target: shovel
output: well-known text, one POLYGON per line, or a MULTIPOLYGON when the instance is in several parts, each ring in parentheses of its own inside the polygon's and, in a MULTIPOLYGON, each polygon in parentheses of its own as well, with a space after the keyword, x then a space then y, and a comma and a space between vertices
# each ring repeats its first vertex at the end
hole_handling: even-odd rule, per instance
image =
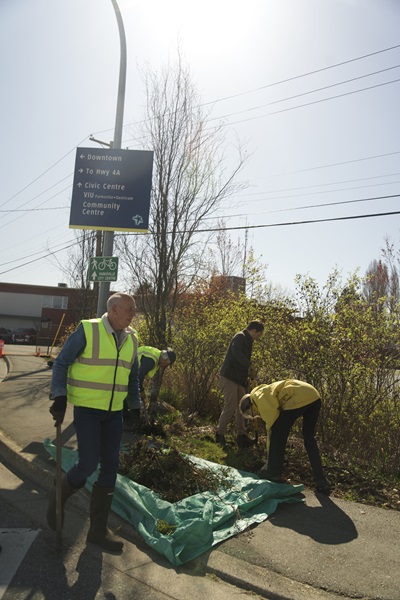
POLYGON ((148 413, 146 405, 146 400, 143 400, 142 404, 144 417, 145 419, 146 426, 149 427, 150 425, 148 413))
POLYGON ((56 428, 56 547, 57 551, 61 551, 62 547, 62 493, 61 482, 62 478, 61 455, 62 444, 61 437, 61 425, 57 425, 56 428))

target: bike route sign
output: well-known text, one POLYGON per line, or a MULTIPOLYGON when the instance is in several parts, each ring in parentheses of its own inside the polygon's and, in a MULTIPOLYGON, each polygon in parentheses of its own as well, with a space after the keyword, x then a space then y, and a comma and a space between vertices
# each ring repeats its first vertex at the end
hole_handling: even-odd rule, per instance
POLYGON ((78 229, 147 232, 148 230, 153 161, 153 151, 148 151, 113 149, 77 148, 69 227, 78 229))
POLYGON ((106 257, 102 256, 100 257, 91 257, 90 260, 88 270, 88 280, 95 282, 108 282, 117 280, 118 268, 118 257, 106 257))

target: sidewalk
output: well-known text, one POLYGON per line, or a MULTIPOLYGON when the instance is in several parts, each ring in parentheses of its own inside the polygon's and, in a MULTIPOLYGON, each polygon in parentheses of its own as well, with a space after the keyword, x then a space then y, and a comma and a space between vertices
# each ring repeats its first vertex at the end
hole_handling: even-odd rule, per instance
MULTIPOLYGON (((343 598, 358 598, 378 600, 400 600, 400 512, 384 510, 314 494, 306 490, 304 504, 280 505, 270 519, 239 535, 226 541, 183 567, 175 568, 148 547, 130 524, 112 514, 112 525, 121 527, 121 534, 125 541, 125 549, 121 558, 103 554, 103 561, 116 566, 117 573, 134 575, 135 579, 172 598, 188 598, 196 588, 196 597, 207 593, 216 600, 236 596, 243 597, 247 590, 265 598, 280 600, 327 600, 339 595, 343 598)), ((51 537, 44 519, 46 489, 54 476, 54 465, 43 448, 43 439, 54 436, 54 428, 48 413, 48 390, 51 373, 43 359, 29 355, 13 355, 11 345, 4 359, 0 359, 0 382, 4 371, 4 362, 9 364, 9 374, 0 385, 1 432, 0 437, 0 459, 14 468, 24 481, 30 480, 37 494, 37 502, 31 505, 18 495, 22 486, 7 490, 0 478, 1 494, 12 492, 13 502, 20 504, 51 537)), ((73 496, 67 512, 64 537, 66 545, 83 551, 88 523, 88 495, 83 491, 73 496)), ((69 411, 63 432, 65 445, 74 447, 74 438, 69 411)))

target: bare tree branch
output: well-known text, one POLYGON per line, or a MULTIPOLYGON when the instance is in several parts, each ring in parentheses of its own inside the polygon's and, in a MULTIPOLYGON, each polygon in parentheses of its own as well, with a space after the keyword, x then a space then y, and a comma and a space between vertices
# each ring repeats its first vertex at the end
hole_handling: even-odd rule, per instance
POLYGON ((179 57, 177 66, 164 68, 160 73, 146 72, 145 79, 147 95, 146 119, 142 125, 142 136, 144 148, 154 150, 153 182, 150 215, 149 231, 148 235, 118 236, 117 242, 126 269, 129 273, 130 287, 136 292, 148 324, 152 343, 163 345, 169 341, 171 319, 180 297, 190 286, 205 264, 205 251, 209 238, 197 233, 205 218, 213 215, 224 200, 244 187, 235 181, 246 159, 240 146, 236 165, 230 171, 226 170, 224 154, 225 137, 221 126, 210 128, 208 120, 189 74, 179 57))

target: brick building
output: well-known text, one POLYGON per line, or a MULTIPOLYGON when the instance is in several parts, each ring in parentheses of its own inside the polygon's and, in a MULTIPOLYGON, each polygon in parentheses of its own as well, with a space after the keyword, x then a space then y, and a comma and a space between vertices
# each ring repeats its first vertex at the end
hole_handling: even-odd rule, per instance
POLYGON ((64 284, 60 284, 56 287, 8 283, 0 283, 0 326, 13 330, 20 328, 33 328, 37 330, 37 346, 51 345, 59 328, 58 339, 65 333, 65 329, 71 324, 79 322, 81 318, 91 318, 96 316, 97 301, 94 290, 69 288, 64 284))

